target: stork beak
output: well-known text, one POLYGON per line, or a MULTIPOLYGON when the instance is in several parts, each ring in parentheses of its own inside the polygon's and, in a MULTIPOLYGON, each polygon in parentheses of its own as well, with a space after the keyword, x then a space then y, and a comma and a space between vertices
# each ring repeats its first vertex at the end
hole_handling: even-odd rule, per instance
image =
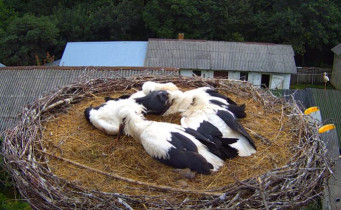
POLYGON ((115 139, 115 143, 119 143, 118 142, 120 139, 121 135, 123 135, 123 132, 125 127, 125 123, 123 121, 123 123, 119 125, 119 128, 117 138, 115 139))

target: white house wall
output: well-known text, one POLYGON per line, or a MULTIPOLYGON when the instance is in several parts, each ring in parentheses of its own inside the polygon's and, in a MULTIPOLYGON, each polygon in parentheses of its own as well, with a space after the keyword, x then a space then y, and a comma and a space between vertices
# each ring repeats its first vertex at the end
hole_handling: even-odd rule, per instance
MULTIPOLYGON (((270 74, 270 79, 269 83, 270 89, 289 89, 290 87, 290 81, 291 75, 289 74, 270 74)), ((248 81, 256 87, 260 87, 261 83, 262 73, 253 72, 249 72, 248 75, 248 81)), ((213 78, 214 76, 214 71, 212 70, 201 70, 201 77, 206 78, 213 78)), ((240 72, 234 71, 229 71, 228 74, 228 79, 240 80, 240 72)), ((180 71, 180 75, 183 76, 191 77, 194 71, 190 70, 182 69, 180 71)))
POLYGON ((240 72, 230 71, 228 73, 228 79, 230 79, 239 80, 240 78, 240 72))
POLYGON ((261 75, 263 74, 253 72, 249 72, 248 77, 248 81, 252 84, 257 87, 260 87, 261 85, 261 75))
POLYGON ((181 76, 191 77, 193 72, 192 70, 182 70, 181 68, 180 73, 181 76))

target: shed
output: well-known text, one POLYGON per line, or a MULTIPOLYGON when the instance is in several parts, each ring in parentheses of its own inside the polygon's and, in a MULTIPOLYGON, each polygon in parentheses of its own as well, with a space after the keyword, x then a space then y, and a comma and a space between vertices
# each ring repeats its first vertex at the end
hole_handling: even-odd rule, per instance
POLYGON ((5 65, 1 63, 0 62, 0 67, 5 67, 5 65))
POLYGON ((334 59, 333 64, 332 75, 330 79, 330 80, 332 84, 335 88, 340 90, 341 88, 341 82, 340 84, 341 76, 341 43, 331 49, 334 54, 334 59))
POLYGON ((142 41, 107 41, 105 42, 68 42, 63 53, 59 66, 121 66, 142 67, 144 62, 148 42, 142 41))
POLYGON ((156 66, 175 67, 180 68, 181 75, 186 76, 190 76, 195 75, 209 78, 216 77, 222 77, 230 79, 237 79, 246 80, 259 87, 263 85, 272 89, 288 89, 290 85, 290 80, 291 74, 297 73, 294 57, 294 51, 291 45, 263 43, 229 42, 221 41, 166 39, 149 39, 147 53, 144 66, 156 66))

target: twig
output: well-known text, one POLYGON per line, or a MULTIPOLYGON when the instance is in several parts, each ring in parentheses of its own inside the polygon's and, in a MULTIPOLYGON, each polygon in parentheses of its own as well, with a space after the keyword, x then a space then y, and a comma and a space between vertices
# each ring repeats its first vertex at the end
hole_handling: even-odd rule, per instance
POLYGON ((259 185, 259 189, 264 205, 265 209, 268 210, 269 210, 268 204, 266 200, 264 188, 263 190, 263 183, 260 177, 257 178, 259 185))
POLYGON ((114 178, 124 181, 132 183, 146 186, 162 190, 185 193, 196 194, 200 194, 208 196, 219 196, 223 193, 218 193, 208 192, 193 190, 188 190, 176 188, 174 188, 166 186, 152 184, 127 178, 114 173, 110 173, 99 170, 88 166, 86 166, 77 162, 61 157, 55 155, 44 151, 39 150, 39 152, 41 152, 45 154, 53 157, 63 161, 74 165, 91 171, 114 178))

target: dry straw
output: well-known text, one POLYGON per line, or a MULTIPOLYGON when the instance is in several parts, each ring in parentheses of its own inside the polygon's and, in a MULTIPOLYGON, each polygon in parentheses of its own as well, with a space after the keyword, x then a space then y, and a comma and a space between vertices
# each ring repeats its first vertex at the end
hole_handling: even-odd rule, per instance
MULTIPOLYGON (((322 183, 331 173, 330 165, 331 161, 326 155, 326 146, 321 140, 315 127, 309 124, 306 116, 302 114, 295 101, 287 102, 281 98, 275 97, 268 91, 256 89, 247 82, 214 79, 186 78, 178 77, 138 77, 126 79, 110 79, 106 78, 83 81, 66 86, 41 98, 23 111, 18 125, 6 131, 2 151, 6 167, 13 177, 20 192, 28 200, 32 207, 39 209, 91 208, 126 208, 199 208, 214 207, 227 209, 246 208, 291 208, 303 205, 323 194, 322 183), (210 86, 234 99, 238 104, 245 103, 248 116, 240 121, 255 140, 258 150, 256 154, 250 157, 227 160, 225 166, 212 175, 198 175, 188 178, 173 169, 154 160, 146 154, 139 143, 129 137, 123 137, 116 146, 113 142, 114 137, 104 134, 87 123, 83 114, 83 109, 91 104, 96 105, 104 102, 102 96, 116 96, 140 89, 143 83, 150 80, 162 82, 172 82, 183 89, 188 89, 204 86, 210 86)), ((178 114, 166 117, 148 116, 149 119, 176 123, 180 120, 178 114)))

